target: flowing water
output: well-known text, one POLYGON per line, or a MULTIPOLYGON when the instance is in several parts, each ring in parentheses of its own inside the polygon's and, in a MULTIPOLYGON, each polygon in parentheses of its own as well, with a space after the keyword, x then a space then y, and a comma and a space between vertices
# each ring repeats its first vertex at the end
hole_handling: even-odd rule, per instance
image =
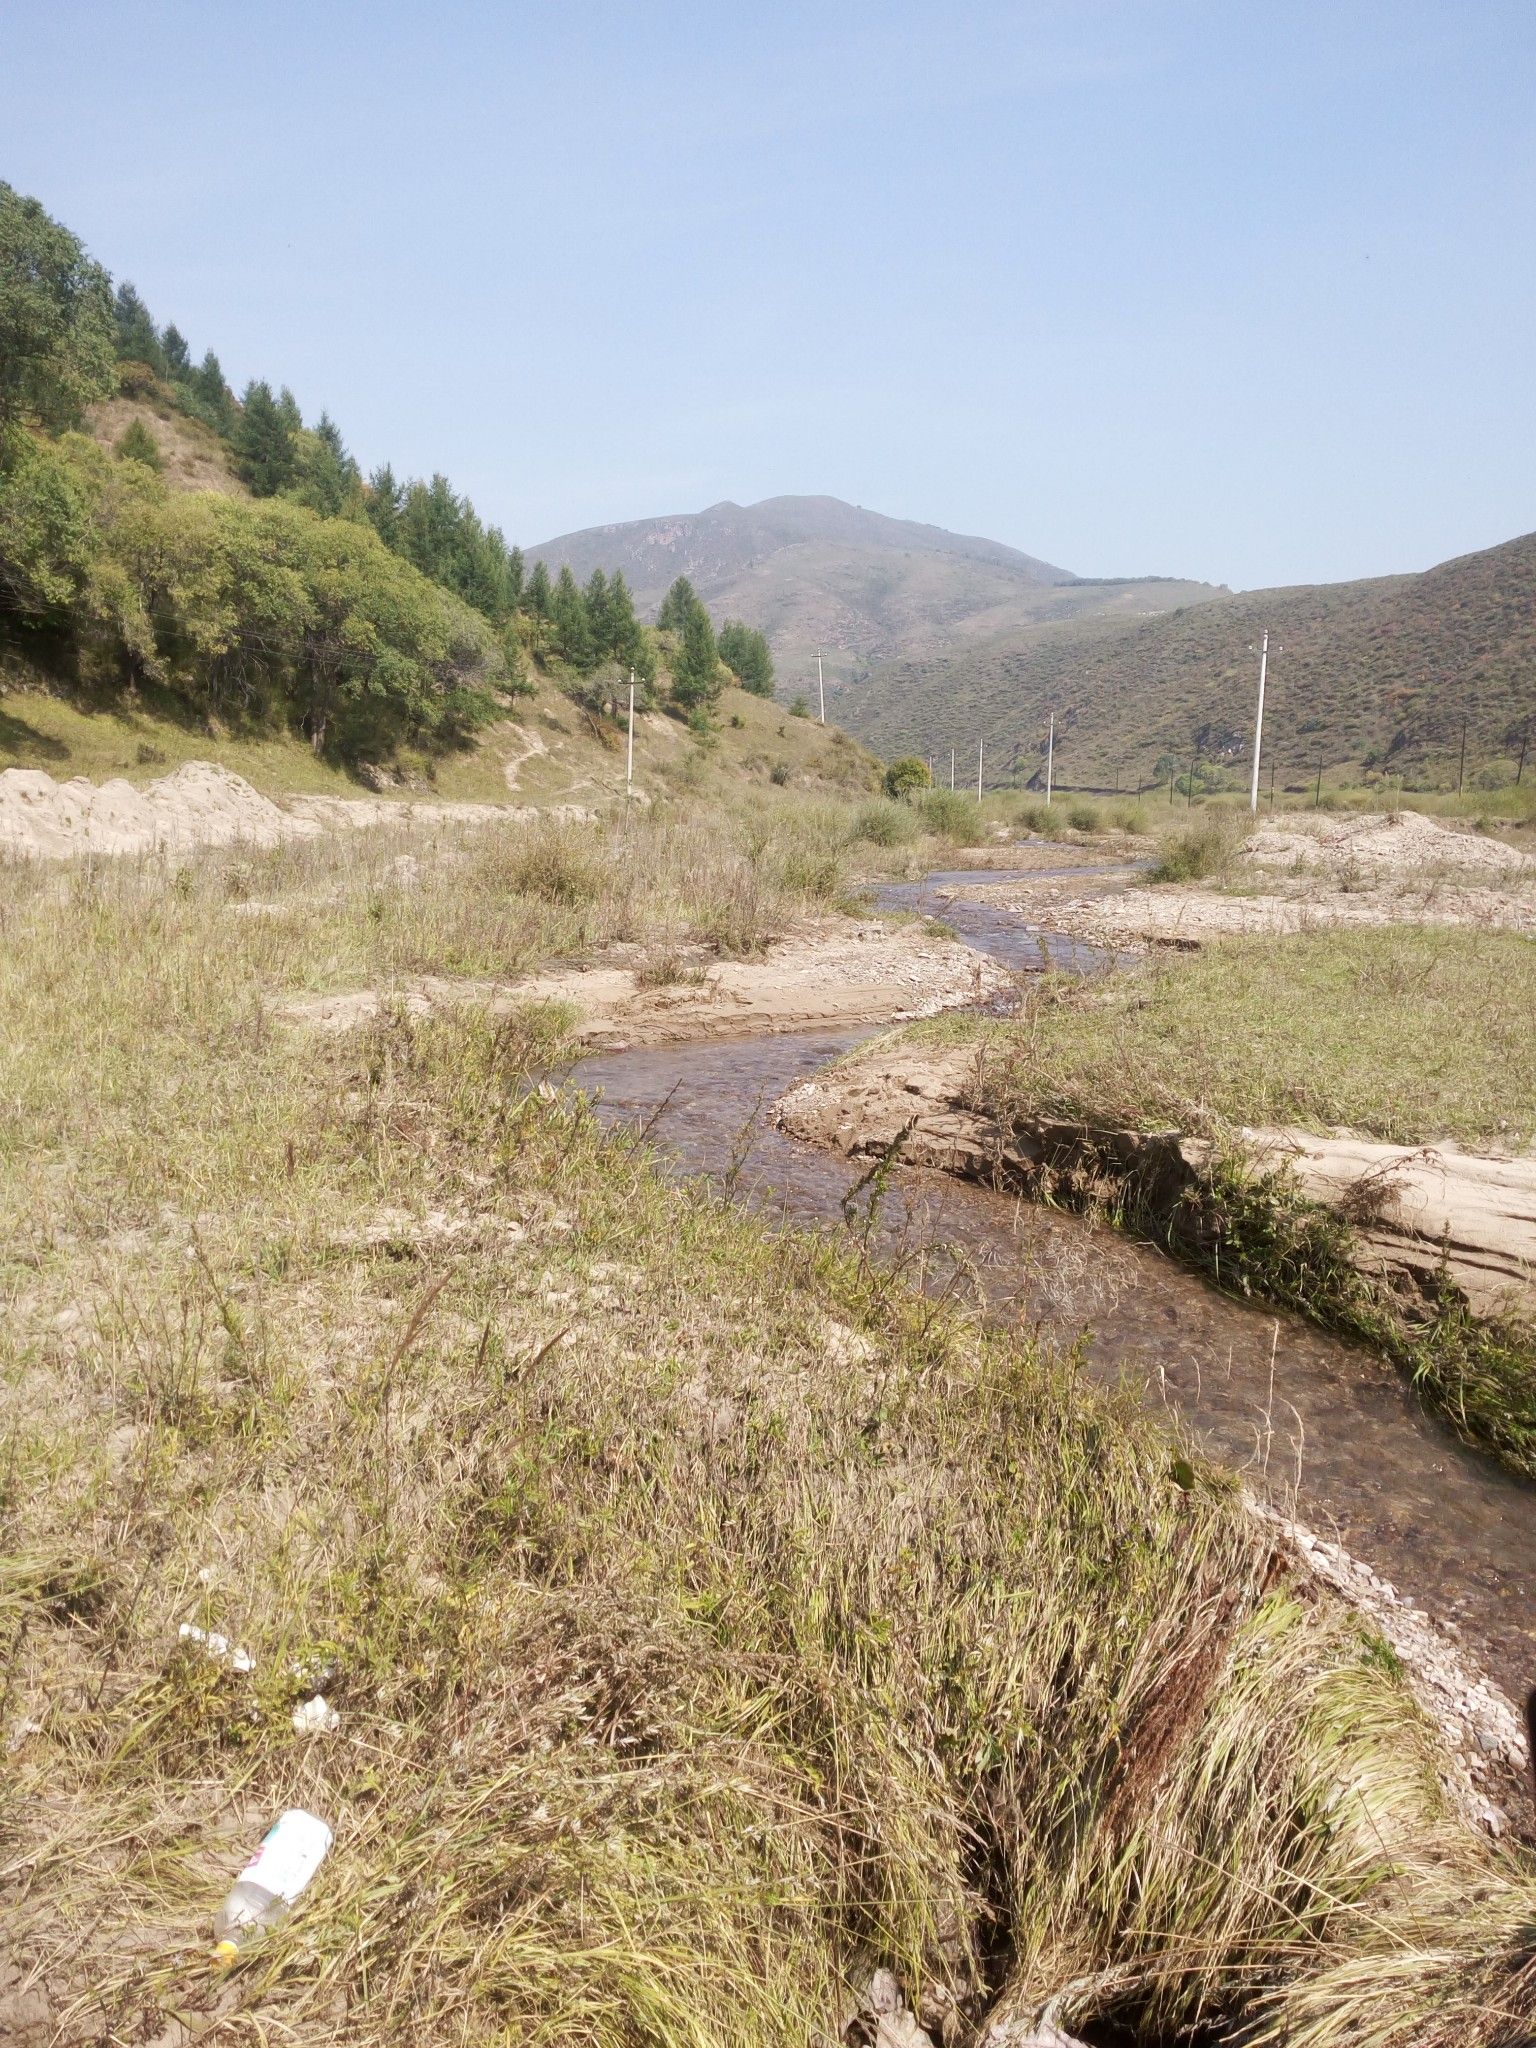
MULTIPOLYGON (((873 1227, 873 1241, 924 1285, 976 1288, 996 1318, 1062 1345, 1081 1342, 1087 1371, 1171 1412, 1206 1451, 1359 1556, 1416 1602, 1455 1627, 1478 1662, 1518 1697, 1536 1676, 1536 1492, 1464 1447, 1420 1409, 1398 1373, 1375 1355, 1290 1317, 1227 1298, 1156 1250, 1085 1218, 1036 1206, 928 1170, 898 1169, 873 1227)), ((861 1169, 847 1160, 791 1138, 765 1121, 774 1099, 874 1031, 806 1032, 599 1055, 581 1062, 578 1078, 607 1124, 650 1125, 650 1142, 671 1170, 723 1181, 736 1197, 799 1225, 844 1230, 844 1200, 861 1169)), ((1049 965, 1090 972, 1108 963, 1102 950, 1030 927, 1002 910, 949 898, 951 887, 990 879, 966 872, 878 890, 879 905, 941 916, 964 941, 1024 970, 1049 965)))

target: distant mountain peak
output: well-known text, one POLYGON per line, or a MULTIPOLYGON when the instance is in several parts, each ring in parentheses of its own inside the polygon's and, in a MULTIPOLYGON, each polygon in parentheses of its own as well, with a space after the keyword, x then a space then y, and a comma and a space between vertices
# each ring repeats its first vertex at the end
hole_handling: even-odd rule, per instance
POLYGON ((525 549, 529 561, 543 559, 552 572, 567 564, 581 581, 597 568, 624 571, 642 611, 654 612, 675 577, 685 574, 717 618, 737 617, 768 634, 782 676, 791 684, 810 672, 817 649, 825 650, 830 681, 849 679, 870 664, 997 633, 1036 618, 1126 608, 1129 592, 1139 594, 1144 611, 1200 600, 1208 586, 1181 582, 1099 584, 997 541, 880 513, 824 494, 775 496, 746 506, 724 499, 699 511, 604 525, 557 537, 525 549))

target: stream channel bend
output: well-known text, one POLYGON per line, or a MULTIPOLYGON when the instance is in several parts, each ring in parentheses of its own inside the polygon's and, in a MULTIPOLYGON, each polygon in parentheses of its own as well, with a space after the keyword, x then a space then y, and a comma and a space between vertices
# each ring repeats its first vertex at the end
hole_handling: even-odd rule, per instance
MULTIPOLYGON (((1105 1384, 1129 1384, 1144 1402, 1173 1414, 1211 1458, 1241 1472, 1251 1488, 1341 1544, 1455 1633, 1475 1662, 1517 1699, 1536 1675, 1536 1492, 1465 1447, 1421 1409, 1400 1374, 1382 1359, 1293 1316, 1226 1297, 1155 1249, 1087 1218, 1017 1200, 929 1169, 898 1168, 883 1200, 874 1240, 930 1288, 952 1283, 957 1258, 970 1272, 994 1319, 1064 1346, 1083 1341, 1086 1370, 1105 1384)), ((881 1028, 804 1031, 599 1054, 582 1061, 574 1076, 607 1126, 651 1124, 650 1143, 667 1171, 727 1181, 736 1198, 799 1226, 843 1230, 843 1200, 860 1169, 851 1161, 794 1139, 769 1124, 765 1113, 779 1096, 881 1028)), ((983 871, 881 886, 876 905, 940 916, 963 941, 1017 969, 1064 968, 1088 972, 1106 964, 1101 950, 1030 926, 999 908, 949 898, 947 885, 988 881, 983 871)))

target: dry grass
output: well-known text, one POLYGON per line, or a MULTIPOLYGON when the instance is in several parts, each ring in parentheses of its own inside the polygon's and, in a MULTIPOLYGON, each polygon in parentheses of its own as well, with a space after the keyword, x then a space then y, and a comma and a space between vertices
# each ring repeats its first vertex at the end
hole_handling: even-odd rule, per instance
MULTIPOLYGON (((393 1016, 323 1044, 273 1029, 269 1002, 284 983, 522 952, 629 928, 636 904, 561 850, 443 841, 444 875, 402 879, 379 841, 161 869, 0 873, 0 1233, 6 1774, 0 1883, 17 2041, 25 1986, 48 2000, 30 2039, 125 2044, 213 2025, 212 2039, 336 2044, 529 2042, 694 2048, 835 2039, 851 1985, 888 1963, 918 1999, 947 1990, 970 2025, 1000 1996, 1021 2010, 1082 1979, 1062 2021, 1117 2009, 1154 2040, 1180 2024, 1248 2025, 1295 2048, 1433 2048, 1514 2041, 1536 2014, 1530 1873, 1484 1846, 1446 1809, 1429 1734, 1379 1647, 1293 1584, 1229 1494, 1082 1387, 1072 1369, 919 1298, 826 1238, 770 1234, 699 1192, 662 1184, 636 1150, 530 1084, 555 1051, 548 1019, 393 1016), (203 1963, 210 1912, 269 1815, 287 1803, 323 1812, 338 1843, 299 1912, 220 1988, 203 1963), (177 1650, 182 1620, 221 1629, 255 1658, 247 1678, 177 1650), (302 1739, 288 1716, 321 1675, 341 1732, 302 1739)), ((662 903, 674 915, 697 848, 679 842, 662 903)), ((781 854, 745 850, 743 873, 771 892, 781 854)))

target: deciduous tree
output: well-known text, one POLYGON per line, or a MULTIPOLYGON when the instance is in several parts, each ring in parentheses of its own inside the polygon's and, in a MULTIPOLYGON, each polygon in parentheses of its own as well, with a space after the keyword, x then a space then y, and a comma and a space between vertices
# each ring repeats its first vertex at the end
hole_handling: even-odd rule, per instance
POLYGON ((73 424, 85 405, 115 389, 113 307, 107 273, 87 257, 79 240, 51 218, 38 203, 0 181, 0 428, 23 415, 32 415, 51 428, 73 424))

